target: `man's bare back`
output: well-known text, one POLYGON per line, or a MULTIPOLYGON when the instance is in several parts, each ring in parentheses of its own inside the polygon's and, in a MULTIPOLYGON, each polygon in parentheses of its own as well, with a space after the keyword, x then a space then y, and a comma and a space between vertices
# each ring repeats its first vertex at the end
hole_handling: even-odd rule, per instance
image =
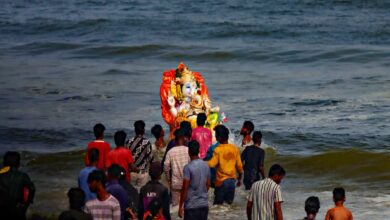
POLYGON ((325 220, 353 220, 353 217, 351 211, 350 211, 346 208, 343 206, 336 206, 336 207, 329 209, 326 215, 325 220))

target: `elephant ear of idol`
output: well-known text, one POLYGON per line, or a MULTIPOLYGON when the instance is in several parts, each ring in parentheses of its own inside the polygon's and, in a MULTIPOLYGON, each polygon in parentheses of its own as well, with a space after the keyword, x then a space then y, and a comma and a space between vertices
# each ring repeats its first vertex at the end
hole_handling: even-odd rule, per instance
POLYGON ((219 108, 217 107, 211 108, 211 103, 208 92, 208 89, 204 82, 204 79, 201 73, 191 71, 182 63, 180 63, 177 69, 168 70, 163 73, 162 82, 160 89, 162 116, 166 123, 169 125, 171 133, 171 138, 175 129, 178 128, 181 121, 189 121, 194 128, 196 125, 196 116, 200 113, 205 113, 208 118, 207 124, 211 130, 217 124, 222 122, 219 112, 219 108))

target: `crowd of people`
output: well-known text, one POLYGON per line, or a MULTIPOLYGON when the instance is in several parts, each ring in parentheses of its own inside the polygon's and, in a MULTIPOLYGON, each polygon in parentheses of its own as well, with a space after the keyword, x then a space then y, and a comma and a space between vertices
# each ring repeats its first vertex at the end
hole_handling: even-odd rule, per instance
MULTIPOLYGON (((167 144, 164 139, 165 133, 161 125, 154 125, 150 130, 155 139, 153 143, 145 137, 145 123, 141 120, 134 123, 135 136, 128 139, 125 131, 117 131, 114 136, 115 148, 111 149, 109 143, 104 140, 105 125, 99 123, 94 126, 93 131, 96 139, 88 144, 85 156, 85 167, 80 172, 78 178, 78 187, 68 190, 69 210, 60 213, 59 220, 126 220, 130 219, 149 220, 170 220, 172 214, 188 220, 207 220, 209 211, 209 189, 214 187, 214 198, 213 205, 232 204, 234 200, 236 187, 240 187, 242 179, 245 188, 248 192, 246 213, 249 220, 283 220, 282 204, 283 198, 280 185, 287 172, 278 164, 272 164, 266 177, 264 169, 265 152, 261 147, 263 133, 254 130, 254 124, 248 120, 244 122, 240 133, 243 137, 240 148, 229 142, 229 131, 223 124, 215 127, 215 142, 211 131, 205 127, 206 115, 201 113, 197 118, 197 127, 192 129, 190 123, 183 121, 174 133, 174 137, 167 144)), ((3 167, 0 171, 0 219, 26 219, 26 212, 34 197, 35 187, 28 175, 18 170, 20 163, 20 153, 11 151, 4 154, 3 167)), ((343 188, 335 188, 333 192, 335 207, 329 210, 326 215, 325 220, 353 220, 351 212, 343 206, 345 199, 345 192, 343 188)), ((305 202, 306 220, 314 220, 320 208, 319 197, 311 196, 305 202)))

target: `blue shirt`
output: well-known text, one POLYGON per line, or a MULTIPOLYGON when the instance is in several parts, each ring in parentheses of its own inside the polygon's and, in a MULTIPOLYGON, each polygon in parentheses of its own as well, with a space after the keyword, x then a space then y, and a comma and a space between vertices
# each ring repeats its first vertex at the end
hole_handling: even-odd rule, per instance
POLYGON ((195 159, 197 160, 193 160, 184 167, 184 179, 189 180, 190 182, 187 199, 185 202, 184 207, 186 209, 190 209, 208 207, 208 192, 206 184, 208 179, 210 179, 210 171, 207 163, 200 159, 195 159))
POLYGON ((126 206, 127 208, 128 200, 128 195, 126 190, 119 184, 118 180, 112 180, 106 184, 106 191, 113 196, 119 201, 121 210, 121 220, 125 220, 126 206))
POLYGON ((80 173, 78 178, 78 182, 79 188, 80 188, 84 191, 85 195, 85 202, 90 201, 88 200, 96 199, 96 194, 91 192, 89 188, 87 180, 88 180, 88 176, 92 171, 97 170, 97 168, 93 166, 89 166, 84 168, 80 171, 80 173))

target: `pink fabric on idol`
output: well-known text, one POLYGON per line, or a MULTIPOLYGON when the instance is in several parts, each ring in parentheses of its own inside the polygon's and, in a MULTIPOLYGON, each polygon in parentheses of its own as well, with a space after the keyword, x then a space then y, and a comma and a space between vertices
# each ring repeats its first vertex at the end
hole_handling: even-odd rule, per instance
POLYGON ((196 140, 200 145, 200 158, 203 159, 206 155, 208 149, 212 144, 212 134, 210 130, 206 128, 202 127, 198 127, 192 130, 192 140, 196 140))

